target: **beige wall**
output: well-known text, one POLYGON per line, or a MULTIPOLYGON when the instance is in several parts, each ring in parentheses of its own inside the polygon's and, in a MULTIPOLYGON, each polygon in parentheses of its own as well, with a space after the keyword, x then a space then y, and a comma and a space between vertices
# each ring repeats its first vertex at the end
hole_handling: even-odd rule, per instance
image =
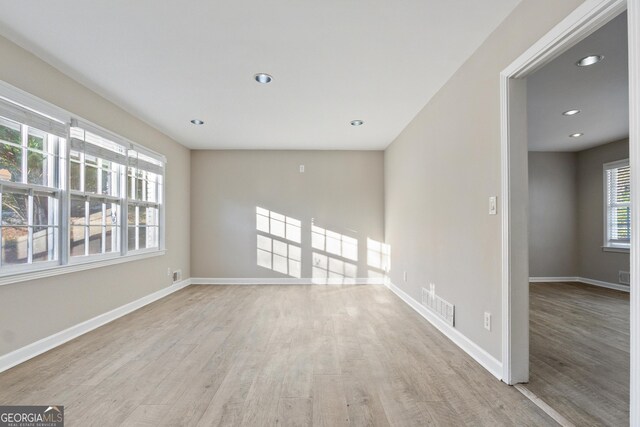
POLYGON ((167 254, 163 256, 39 280, 0 286, 0 356, 57 332, 142 297, 169 285, 171 280, 166 276, 167 268, 181 269, 185 278, 190 277, 189 246, 190 194, 189 179, 190 157, 187 149, 66 76, 31 54, 0 36, 0 79, 6 82, 165 155, 168 159, 166 180, 167 222, 172 225, 166 229, 167 254))
POLYGON ((436 286, 436 293, 456 305, 456 328, 496 358, 501 359, 501 217, 488 215, 488 197, 500 195, 500 104, 499 73, 582 2, 578 0, 524 0, 429 102, 385 152, 385 235, 393 256, 390 276, 392 281, 415 299, 420 300, 420 288, 432 281, 436 286), (489 332, 482 327, 484 311, 492 312, 493 329, 489 332), (407 282, 403 282, 403 271, 407 271, 407 282))
POLYGON ((191 238, 192 276, 204 278, 281 278, 290 276, 257 265, 257 249, 256 210, 257 206, 300 220, 302 224, 300 247, 302 251, 302 278, 312 277, 311 223, 313 218, 316 225, 358 239, 357 277, 368 277, 366 252, 367 238, 383 241, 383 152, 370 151, 192 151, 191 161, 192 203, 191 215, 192 233, 191 238), (299 173, 299 165, 305 165, 305 173, 299 173))
POLYGON ((529 152, 528 164, 529 186, 529 277, 578 277, 578 207, 577 154, 564 152, 529 152))
POLYGON ((578 153, 578 180, 579 266, 579 272, 581 277, 613 283, 618 283, 618 270, 630 271, 630 258, 628 253, 603 252, 602 247, 604 238, 603 183, 603 163, 629 158, 629 140, 623 140, 586 150, 578 153))

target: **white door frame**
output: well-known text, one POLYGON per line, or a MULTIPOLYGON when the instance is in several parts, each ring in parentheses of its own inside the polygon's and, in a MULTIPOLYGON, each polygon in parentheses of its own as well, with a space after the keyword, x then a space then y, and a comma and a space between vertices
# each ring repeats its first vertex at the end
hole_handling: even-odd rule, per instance
POLYGON ((502 380, 508 384, 527 382, 529 373, 528 300, 528 198, 526 115, 526 76, 540 68, 599 28, 627 8, 629 29, 630 150, 632 210, 631 275, 631 306, 630 327, 631 333, 630 364, 631 368, 630 389, 631 426, 640 426, 640 287, 640 209, 636 208, 640 199, 640 172, 640 168, 640 133, 640 0, 587 0, 504 70, 500 74, 501 112, 502 276, 502 380))

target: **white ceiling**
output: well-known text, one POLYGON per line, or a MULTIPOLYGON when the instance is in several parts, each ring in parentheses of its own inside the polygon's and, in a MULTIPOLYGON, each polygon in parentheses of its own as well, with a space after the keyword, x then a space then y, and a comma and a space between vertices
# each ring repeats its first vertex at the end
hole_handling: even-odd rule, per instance
POLYGON ((530 151, 578 151, 625 138, 629 136, 627 24, 625 12, 539 70, 529 77, 527 83, 528 119, 528 142, 530 151), (604 55, 604 60, 589 67, 578 67, 574 64, 580 59, 591 54, 604 55), (581 113, 568 117, 561 113, 571 109, 580 109, 581 113), (568 137, 574 133, 583 133, 583 137, 575 138, 568 137))
POLYGON ((0 0, 0 33, 29 50, 78 81, 187 146, 196 149, 384 149, 521 0, 329 0, 317 1, 283 0, 186 1, 118 0, 0 0), (275 81, 261 86, 252 79, 257 72, 271 73, 275 81), (348 123, 355 118, 365 120, 364 126, 353 127, 348 123), (204 126, 194 126, 188 122, 195 117, 206 121, 204 126))

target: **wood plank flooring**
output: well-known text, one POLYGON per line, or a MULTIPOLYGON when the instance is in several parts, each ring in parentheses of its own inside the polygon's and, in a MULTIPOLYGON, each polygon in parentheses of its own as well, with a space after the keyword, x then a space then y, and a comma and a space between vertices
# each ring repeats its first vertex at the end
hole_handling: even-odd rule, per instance
POLYGON ((553 408, 577 426, 623 426, 629 424, 629 293, 572 283, 531 283, 530 288, 530 383, 525 386, 553 408))
POLYGON ((383 286, 361 286, 191 286, 16 367, 0 374, 0 404, 64 404, 67 426, 332 426, 495 426, 556 425, 550 418, 512 387, 498 381, 383 286))

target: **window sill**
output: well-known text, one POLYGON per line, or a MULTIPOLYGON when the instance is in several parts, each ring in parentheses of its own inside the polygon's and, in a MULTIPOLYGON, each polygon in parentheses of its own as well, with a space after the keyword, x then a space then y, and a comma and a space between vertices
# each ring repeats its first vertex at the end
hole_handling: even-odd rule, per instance
POLYGON ((107 259, 102 259, 84 260, 81 262, 76 262, 63 266, 59 265, 37 268, 27 271, 15 273, 10 273, 0 277, 0 286, 27 281, 35 280, 53 276, 67 274, 97 268, 150 258, 167 254, 165 249, 132 254, 125 256, 120 256, 107 259))
POLYGON ((603 252, 607 252, 624 253, 630 253, 630 248, 626 247, 602 246, 602 250, 603 252))

